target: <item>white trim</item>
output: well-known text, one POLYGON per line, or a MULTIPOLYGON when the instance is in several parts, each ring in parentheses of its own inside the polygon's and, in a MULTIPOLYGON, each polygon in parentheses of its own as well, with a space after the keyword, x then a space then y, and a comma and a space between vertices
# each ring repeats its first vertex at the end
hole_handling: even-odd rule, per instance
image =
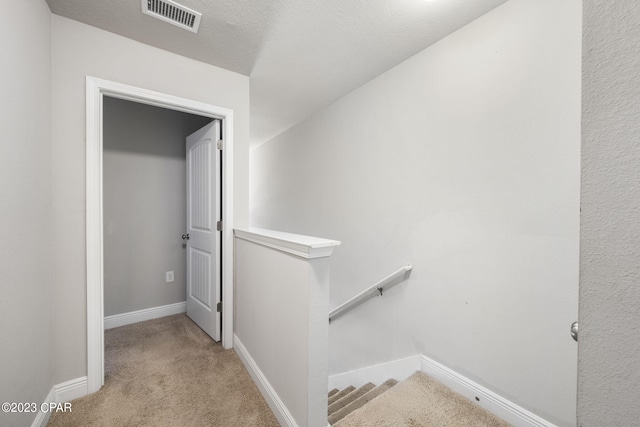
MULTIPOLYGON (((43 402, 40 402, 40 409, 44 403, 62 403, 88 395, 88 391, 87 376, 77 378, 53 386, 46 397, 43 402)), ((45 427, 50 419, 51 412, 44 412, 39 410, 31 426, 32 427, 45 427)))
POLYGON ((83 376, 78 378, 61 383, 54 386, 55 394, 55 402, 58 403, 66 402, 88 395, 88 388, 87 377, 83 376))
POLYGON ((222 271, 222 301, 223 305, 222 314, 222 344, 225 349, 233 349, 234 327, 234 270, 234 193, 234 171, 233 167, 234 163, 234 118, 232 109, 227 111, 223 121, 223 148, 222 152, 223 162, 223 186, 222 190, 223 196, 222 246, 223 250, 222 271))
POLYGON ((292 415, 289 411, 249 353, 237 336, 234 336, 234 349, 240 358, 243 364, 247 370, 271 409, 281 426, 299 427, 292 415))
POLYGON ((87 366, 88 390, 94 392, 102 387, 104 379, 103 276, 103 254, 102 182, 102 94, 99 82, 94 79, 86 78, 86 124, 87 128, 86 141, 86 248, 87 282, 87 366))
POLYGON ((339 241, 319 238, 270 230, 255 228, 247 229, 235 229, 235 235, 237 238, 252 242, 260 245, 269 247, 307 259, 312 259, 331 256, 335 247, 342 243, 339 241))
POLYGON ((141 322, 158 318, 169 316, 186 312, 186 301, 160 306, 124 313, 104 317, 104 326, 105 330, 118 327, 141 322))
POLYGON ((87 381, 89 393, 97 391, 102 387, 104 380, 103 252, 102 183, 102 100, 104 95, 126 100, 219 119, 223 121, 223 136, 225 141, 223 154, 223 262, 222 267, 223 319, 222 342, 223 347, 228 349, 233 347, 233 213, 233 110, 183 98, 87 76, 86 81, 86 252, 87 274, 87 381))
POLYGON ((443 365, 433 360, 426 356, 422 356, 422 372, 428 375, 492 413, 517 427, 555 427, 555 425, 532 413, 501 396, 443 365), (476 396, 480 399, 478 402, 476 396))
MULTIPOLYGON (((39 409, 35 418, 30 427, 46 427, 48 423, 51 413, 49 412, 44 412, 39 409)), ((56 386, 52 387, 42 403, 55 402, 55 387, 56 386)))
POLYGON ((329 390, 336 388, 341 390, 351 385, 357 388, 369 382, 378 385, 391 378, 401 381, 407 378, 416 372, 421 370, 422 364, 420 354, 388 362, 329 376, 329 390))

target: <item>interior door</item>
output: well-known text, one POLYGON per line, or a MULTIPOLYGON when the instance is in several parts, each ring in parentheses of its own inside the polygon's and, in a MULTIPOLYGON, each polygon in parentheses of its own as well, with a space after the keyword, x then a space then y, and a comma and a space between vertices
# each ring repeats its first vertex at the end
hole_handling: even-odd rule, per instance
POLYGON ((221 261, 221 232, 217 230, 217 221, 221 219, 221 203, 220 152, 217 148, 217 142, 220 138, 220 121, 216 120, 187 137, 186 144, 187 198, 187 231, 184 237, 187 245, 187 315, 201 328, 216 341, 220 341, 221 329, 221 314, 218 310, 218 304, 221 300, 221 281, 220 277, 221 261))

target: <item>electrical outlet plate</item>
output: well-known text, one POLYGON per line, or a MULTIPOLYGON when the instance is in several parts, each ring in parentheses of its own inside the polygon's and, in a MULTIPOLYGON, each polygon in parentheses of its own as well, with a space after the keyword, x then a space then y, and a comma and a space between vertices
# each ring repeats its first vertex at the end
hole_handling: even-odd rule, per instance
POLYGON ((174 282, 174 271, 170 271, 166 272, 166 281, 167 283, 174 282))

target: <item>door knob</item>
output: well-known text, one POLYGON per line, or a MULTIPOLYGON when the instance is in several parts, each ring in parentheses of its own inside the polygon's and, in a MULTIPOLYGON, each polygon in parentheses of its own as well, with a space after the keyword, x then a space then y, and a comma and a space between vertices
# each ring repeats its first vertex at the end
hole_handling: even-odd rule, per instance
POLYGON ((572 323, 570 331, 571 336, 577 343, 578 339, 578 328, 579 326, 578 321, 572 323))
POLYGON ((189 240, 189 234, 187 233, 188 234, 183 234, 182 237, 183 240, 189 240))

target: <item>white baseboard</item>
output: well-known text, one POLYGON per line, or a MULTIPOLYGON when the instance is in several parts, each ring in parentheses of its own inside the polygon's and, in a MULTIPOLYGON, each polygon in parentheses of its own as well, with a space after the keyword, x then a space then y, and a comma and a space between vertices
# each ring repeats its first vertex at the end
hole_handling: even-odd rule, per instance
MULTIPOLYGON (((39 410, 34 420, 31 425, 31 427, 45 427, 49 420, 51 413, 49 412, 44 412, 39 410)), ((45 399, 42 403, 55 402, 55 386, 51 388, 51 389, 45 399)))
POLYGON ((131 312, 108 316, 104 317, 104 330, 154 319, 186 312, 186 301, 177 303, 140 310, 131 312))
POLYGON ((87 377, 84 376, 55 385, 54 384, 55 396, 55 402, 58 403, 66 402, 88 395, 88 386, 87 377))
POLYGON ((422 372, 428 375, 492 413, 517 427, 555 427, 555 425, 530 412, 501 396, 467 378, 445 366, 425 356, 422 356, 422 372))
POLYGON ((369 382, 378 385, 391 378, 401 381, 407 378, 417 371, 421 370, 422 364, 420 355, 416 355, 401 359, 338 374, 329 376, 329 390, 336 388, 341 390, 351 385, 355 387, 359 387, 369 382))
POLYGON ((298 427, 298 425, 290 412, 280 398, 256 363, 238 337, 234 334, 234 349, 238 355, 254 381, 268 405, 276 417, 281 426, 298 427))
MULTIPOLYGON (((44 400, 41 404, 48 403, 62 403, 88 395, 87 376, 77 378, 53 386, 44 400)), ((39 411, 31 426, 32 427, 45 427, 50 419, 51 412, 47 412, 39 411)))

